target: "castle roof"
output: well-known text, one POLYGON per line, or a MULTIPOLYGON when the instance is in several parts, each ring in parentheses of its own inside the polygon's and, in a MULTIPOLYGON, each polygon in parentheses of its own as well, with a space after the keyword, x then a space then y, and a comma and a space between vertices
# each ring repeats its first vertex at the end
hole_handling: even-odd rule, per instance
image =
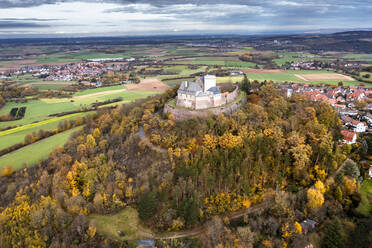
POLYGON ((201 86, 197 83, 193 82, 189 82, 186 81, 182 82, 180 88, 178 89, 178 93, 188 94, 195 95, 202 90, 201 86))
POLYGON ((211 87, 211 88, 206 91, 208 91, 212 92, 214 94, 221 94, 221 91, 215 86, 216 87, 211 87))

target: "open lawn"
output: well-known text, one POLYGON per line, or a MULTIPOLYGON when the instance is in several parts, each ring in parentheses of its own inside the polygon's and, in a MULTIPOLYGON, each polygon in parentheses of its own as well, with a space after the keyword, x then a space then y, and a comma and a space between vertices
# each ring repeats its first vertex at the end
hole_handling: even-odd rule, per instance
POLYGON ((151 233, 151 231, 147 230, 140 226, 140 223, 137 211, 130 207, 128 207, 118 213, 113 215, 93 215, 89 216, 89 217, 93 224, 96 228, 99 234, 111 239, 119 241, 132 240, 137 240, 144 237, 141 234, 141 232, 151 233), (123 234, 123 236, 118 235, 120 230, 123 234))
POLYGON ((0 157, 0 169, 7 166, 11 166, 15 169, 21 169, 25 163, 28 166, 32 166, 36 164, 40 161, 46 159, 53 150, 58 146, 62 146, 66 143, 69 138, 71 134, 81 129, 83 127, 78 127, 73 129, 72 129, 56 135, 50 137, 20 149, 13 152, 0 157))
POLYGON ((358 212, 365 216, 370 216, 372 212, 372 180, 366 179, 365 179, 360 189, 361 198, 361 202, 359 204, 358 208, 356 209, 357 211, 358 212))
POLYGON ((68 116, 57 117, 43 121, 22 126, 12 129, 0 132, 0 150, 4 149, 8 147, 24 141, 24 137, 28 134, 42 130, 47 131, 51 131, 55 130, 58 126, 60 122, 67 120, 73 120, 79 117, 83 117, 94 112, 93 112, 89 112, 67 115, 68 116))

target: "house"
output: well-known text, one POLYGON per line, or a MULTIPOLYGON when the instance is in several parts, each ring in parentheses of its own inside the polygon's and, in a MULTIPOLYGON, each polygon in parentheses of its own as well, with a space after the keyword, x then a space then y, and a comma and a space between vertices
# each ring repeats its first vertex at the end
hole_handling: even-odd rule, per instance
POLYGON ((101 81, 97 81, 95 84, 95 88, 96 86, 97 88, 102 86, 102 82, 101 81))
POLYGON ((362 132, 366 132, 367 124, 365 122, 361 122, 353 119, 347 116, 345 116, 341 118, 344 121, 345 125, 349 125, 353 127, 354 128, 354 132, 360 133, 362 132))
POLYGON ((140 240, 136 243, 136 247, 141 248, 154 248, 155 246, 155 241, 153 240, 140 240))
POLYGON ((355 132, 351 132, 346 130, 341 130, 341 134, 342 134, 344 138, 343 139, 344 142, 348 144, 352 144, 356 143, 356 138, 357 140, 356 134, 355 132))
POLYGON ((369 172, 368 174, 371 179, 372 179, 372 165, 370 165, 369 172))
POLYGON ((307 234, 309 232, 314 231, 316 227, 315 228, 316 223, 315 221, 308 219, 306 219, 300 223, 301 226, 304 234, 307 234))

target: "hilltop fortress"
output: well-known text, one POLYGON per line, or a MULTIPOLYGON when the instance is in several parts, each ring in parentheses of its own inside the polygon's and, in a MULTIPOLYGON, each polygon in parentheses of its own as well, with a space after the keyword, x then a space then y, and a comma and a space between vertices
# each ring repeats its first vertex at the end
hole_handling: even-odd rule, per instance
POLYGON ((238 90, 237 86, 233 92, 229 92, 221 93, 220 89, 216 85, 216 77, 213 75, 207 75, 202 77, 195 82, 190 82, 186 81, 182 82, 180 87, 178 91, 177 102, 177 106, 193 109, 206 109, 211 108, 218 107, 233 101, 238 95, 238 90))
POLYGON ((176 98, 166 104, 164 108, 164 114, 169 113, 173 115, 175 120, 183 120, 195 117, 206 117, 211 114, 217 115, 221 113, 230 114, 240 108, 243 102, 245 102, 245 97, 241 97, 245 93, 240 92, 238 86, 231 92, 222 92, 216 85, 216 77, 213 75, 206 75, 193 82, 183 81, 178 89, 176 98))

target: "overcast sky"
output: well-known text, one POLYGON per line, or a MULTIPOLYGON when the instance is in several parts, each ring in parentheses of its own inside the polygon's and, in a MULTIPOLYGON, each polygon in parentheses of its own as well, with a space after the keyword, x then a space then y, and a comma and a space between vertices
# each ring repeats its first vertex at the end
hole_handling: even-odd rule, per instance
POLYGON ((252 34, 266 32, 284 32, 329 29, 355 29, 372 28, 372 0, 285 0, 281 1, 255 0, 152 0, 83 0, 79 1, 69 0, 0 0, 0 36, 23 35, 77 35, 81 36, 100 35, 143 35, 166 34, 252 34))

